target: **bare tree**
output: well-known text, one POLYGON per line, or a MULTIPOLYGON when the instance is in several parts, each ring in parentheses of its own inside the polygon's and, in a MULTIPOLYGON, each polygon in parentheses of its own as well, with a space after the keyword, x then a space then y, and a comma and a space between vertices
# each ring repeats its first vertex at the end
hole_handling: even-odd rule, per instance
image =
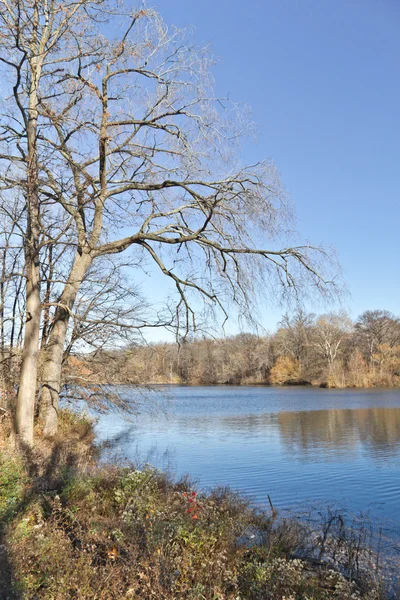
MULTIPOLYGON (((18 190, 26 200, 26 223, 23 242, 25 260, 26 318, 20 380, 16 416, 16 429, 22 439, 28 443, 33 442, 33 425, 37 375, 41 315, 40 274, 40 258, 43 241, 41 237, 48 210, 43 193, 43 162, 48 165, 50 158, 41 142, 42 130, 41 104, 58 75, 58 67, 62 68, 77 57, 73 41, 78 34, 77 28, 83 26, 90 17, 86 10, 103 4, 101 0, 69 2, 29 0, 4 0, 0 6, 0 59, 3 68, 2 76, 9 86, 3 98, 2 125, 0 131, 2 173, 1 180, 3 192, 18 190)), ((80 44, 81 57, 85 56, 85 46, 90 47, 93 57, 99 41, 93 41, 88 28, 87 34, 80 44)))
POLYGON ((291 314, 285 313, 279 323, 280 329, 277 334, 276 339, 278 346, 287 354, 293 357, 298 363, 302 371, 307 366, 308 350, 311 343, 310 336, 315 320, 315 315, 307 313, 300 306, 291 314))
POLYGON ((18 198, 9 198, 9 202, 3 201, 0 207, 0 248, 1 252, 0 273, 0 402, 8 408, 9 401, 16 383, 16 372, 20 359, 20 341, 23 324, 24 303, 23 302, 24 292, 23 261, 20 228, 20 224, 23 219, 23 205, 18 198))
POLYGON ((31 441, 40 321, 40 263, 46 246, 68 245, 65 280, 54 308, 44 313, 46 345, 41 401, 46 433, 56 432, 62 363, 71 318, 82 282, 95 260, 129 250, 134 262, 145 257, 176 287, 175 325, 180 336, 195 328, 199 299, 227 317, 227 301, 234 301, 242 313, 249 313, 254 293, 272 286, 275 294, 289 291, 300 294, 312 286, 324 293, 333 279, 325 270, 330 258, 320 249, 307 245, 281 245, 291 221, 291 210, 272 162, 262 162, 249 167, 240 166, 235 156, 237 139, 248 129, 235 105, 214 96, 209 68, 213 60, 207 48, 194 48, 188 32, 167 28, 155 11, 142 9, 135 12, 97 0, 79 0, 74 2, 11 0, 1 7, 1 58, 13 92, 0 140, 9 146, 1 156, 3 188, 22 188, 27 202, 27 227, 25 236, 27 316, 18 410, 18 430, 24 438, 31 441), (105 19, 110 30, 122 32, 115 41, 104 37, 105 19))
POLYGON ((329 313, 325 315, 321 315, 317 320, 313 334, 313 343, 314 349, 318 356, 323 359, 329 370, 335 361, 339 356, 340 351, 342 350, 345 339, 347 338, 352 329, 352 325, 351 321, 346 313, 342 312, 338 313, 329 313))
POLYGON ((400 320, 387 310, 368 310, 361 314, 358 318, 355 324, 356 342, 364 353, 372 368, 373 365, 373 356, 379 345, 386 344, 392 347, 400 344, 400 320))

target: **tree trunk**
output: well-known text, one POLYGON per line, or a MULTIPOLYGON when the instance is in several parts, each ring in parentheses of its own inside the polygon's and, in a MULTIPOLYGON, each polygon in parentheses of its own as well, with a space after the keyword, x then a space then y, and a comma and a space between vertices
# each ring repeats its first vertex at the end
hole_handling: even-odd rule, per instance
POLYGON ((52 323, 45 352, 45 360, 43 370, 39 418, 43 426, 45 435, 56 435, 58 426, 58 416, 59 398, 61 387, 61 380, 62 366, 66 336, 72 309, 82 281, 90 265, 92 260, 89 254, 77 254, 58 307, 52 323))
POLYGON ((33 437, 34 417, 37 377, 37 368, 39 341, 41 307, 39 281, 39 270, 38 261, 30 255, 33 253, 27 251, 26 268, 27 277, 26 288, 26 311, 27 319, 25 328, 20 380, 17 402, 16 419, 16 432, 21 440, 30 445, 33 443, 33 437))
MULTIPOLYGON (((37 57, 36 34, 32 40, 32 50, 35 55, 31 62, 31 80, 29 92, 29 101, 26 121, 27 133, 27 184, 26 191, 27 213, 27 229, 25 241, 26 305, 26 322, 24 336, 23 351, 15 422, 16 432, 21 441, 30 445, 33 443, 33 435, 39 344, 41 310, 40 287, 40 260, 39 256, 40 222, 40 206, 38 182, 37 129, 38 109, 37 111, 38 100, 37 96, 41 70, 41 64, 37 57)), ((34 24, 36 29, 38 19, 37 6, 34 12, 34 24)))
MULTIPOLYGON (((30 141, 30 154, 28 164, 28 176, 27 197, 28 219, 27 233, 25 241, 26 304, 26 322, 25 326, 19 388, 17 400, 16 419, 15 425, 17 434, 23 442, 31 445, 33 441, 33 434, 38 362, 41 311, 39 241, 40 232, 39 215, 39 197, 37 185, 38 172, 37 167, 36 142, 35 138, 30 141)), ((31 132, 34 137, 36 129, 35 123, 31 132)))

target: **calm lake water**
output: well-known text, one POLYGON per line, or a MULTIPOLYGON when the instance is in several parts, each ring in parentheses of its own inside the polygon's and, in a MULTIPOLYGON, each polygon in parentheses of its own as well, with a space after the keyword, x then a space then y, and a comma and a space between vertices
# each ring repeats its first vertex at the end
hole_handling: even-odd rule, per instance
MULTIPOLYGON (((314 502, 335 503, 352 511, 369 511, 384 519, 399 521, 400 505, 400 392, 396 390, 329 390, 313 388, 224 387, 199 387, 165 386, 150 400, 165 404, 164 392, 169 397, 165 414, 161 409, 131 420, 115 413, 101 416, 97 424, 97 433, 100 440, 113 440, 114 452, 132 461, 149 462, 158 467, 168 469, 177 475, 189 474, 203 488, 218 485, 228 485, 251 497, 257 503, 266 504, 270 495, 275 506, 281 509, 294 509, 314 502)), ((134 397, 138 393, 132 388, 122 387, 125 397, 134 397)))

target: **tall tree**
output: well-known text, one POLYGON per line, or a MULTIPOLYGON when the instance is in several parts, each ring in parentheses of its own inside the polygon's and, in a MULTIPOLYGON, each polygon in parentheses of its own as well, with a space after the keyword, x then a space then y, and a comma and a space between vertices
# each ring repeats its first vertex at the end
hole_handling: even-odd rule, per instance
POLYGON ((359 316, 355 324, 356 337, 356 341, 370 363, 372 368, 374 354, 379 346, 383 344, 387 344, 392 347, 400 344, 400 320, 387 310, 367 310, 359 316))
POLYGON ((25 231, 21 225, 24 221, 24 214, 23 204, 15 197, 8 202, 3 201, 0 205, 0 334, 0 404, 5 408, 9 408, 9 402, 16 384, 16 373, 20 360, 20 348, 21 332, 23 327, 24 289, 25 280, 22 275, 23 265, 23 255, 21 241, 21 231, 25 231))
POLYGON ((39 268, 44 246, 65 244, 70 249, 63 254, 66 274, 59 297, 46 314, 46 338, 41 399, 41 414, 47 434, 56 432, 63 355, 75 303, 83 280, 95 260, 128 251, 135 263, 144 257, 176 287, 175 328, 184 337, 196 324, 199 299, 225 317, 228 300, 235 302, 240 312, 249 314, 254 293, 273 285, 274 293, 292 291, 299 295, 311 284, 325 292, 331 279, 325 270, 330 258, 320 249, 307 245, 280 246, 291 218, 291 207, 281 187, 277 171, 269 161, 243 168, 236 158, 236 139, 248 129, 236 106, 214 96, 212 78, 208 69, 214 60, 206 48, 194 48, 188 31, 169 30, 155 11, 142 9, 133 13, 121 6, 86 0, 72 2, 13 0, 2 7, 3 63, 16 77, 15 109, 4 126, 3 140, 11 144, 12 154, 4 152, 3 185, 24 188, 32 227, 28 223, 26 262, 34 293, 29 291, 28 319, 24 340, 27 359, 22 372, 29 374, 30 390, 21 385, 18 414, 29 415, 29 427, 21 420, 19 429, 26 439, 31 439, 40 309, 39 268), (32 157, 25 149, 29 122, 32 118, 32 157), (7 169, 22 169, 23 177, 9 176, 7 169), (115 40, 105 36, 104 30, 121 32, 115 40), (24 175, 31 169, 30 184, 25 185, 24 175), (14 126, 16 109, 23 115, 14 126))
POLYGON ((328 368, 328 370, 332 368, 333 364, 338 358, 343 348, 344 343, 346 339, 351 332, 353 327, 351 320, 344 311, 337 313, 330 313, 319 316, 316 322, 312 338, 314 350, 319 357, 323 360, 328 368))
POLYGON ((280 329, 277 336, 278 344, 284 349, 286 353, 292 356, 296 359, 301 367, 306 366, 307 358, 307 353, 310 343, 310 333, 315 320, 315 315, 307 313, 299 307, 291 314, 285 313, 279 323, 280 329))
POLYGON ((23 243, 25 259, 26 318, 20 380, 16 414, 16 431, 25 442, 32 444, 41 315, 40 276, 40 263, 41 237, 44 214, 41 178, 43 167, 42 161, 48 159, 45 149, 41 147, 41 104, 57 74, 59 64, 66 64, 77 56, 68 48, 86 13, 81 10, 90 4, 100 4, 95 2, 79 1, 62 3, 51 0, 44 2, 37 0, 4 0, 0 6, 0 60, 3 66, 2 76, 8 83, 12 100, 6 94, 3 99, 2 124, 0 130, 0 141, 3 147, 0 156, 3 167, 1 175, 2 189, 4 193, 10 190, 22 194, 26 203, 26 224, 23 243))

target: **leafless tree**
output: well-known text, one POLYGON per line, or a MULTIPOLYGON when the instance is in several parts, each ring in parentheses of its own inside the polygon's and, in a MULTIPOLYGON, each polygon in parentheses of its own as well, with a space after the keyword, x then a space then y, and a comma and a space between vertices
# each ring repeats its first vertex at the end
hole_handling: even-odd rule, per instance
POLYGON ((0 207, 0 291, 0 402, 3 406, 8 405, 8 400, 12 395, 16 382, 16 371, 20 358, 20 343, 22 338, 24 303, 24 283, 21 239, 19 224, 22 219, 23 207, 16 197, 8 203, 4 201, 0 207))
POLYGON ((302 308, 298 307, 292 314, 288 313, 284 314, 279 324, 280 329, 277 333, 276 339, 277 345, 286 354, 293 357, 299 363, 301 371, 307 367, 308 351, 311 344, 311 336, 312 330, 315 320, 315 315, 308 313, 302 308))
MULTIPOLYGON (((77 35, 77 27, 82 25, 87 14, 85 9, 88 4, 94 6, 101 3, 80 1, 74 2, 3 0, 0 5, 0 59, 2 66, 2 78, 5 84, 2 100, 2 124, 0 130, 1 191, 5 197, 8 193, 24 196, 26 221, 23 236, 23 246, 25 258, 26 318, 20 380, 16 414, 16 426, 18 434, 29 444, 33 439, 33 425, 36 388, 41 314, 40 277, 40 254, 43 243, 41 236, 48 207, 44 201, 42 175, 50 165, 50 157, 42 144, 41 103, 59 75, 58 70, 77 57, 72 41, 77 35)), ((86 43, 85 38, 80 45, 84 56, 86 43)), ((89 29, 87 38, 91 40, 89 29)), ((94 50, 94 43, 89 45, 94 50)))
POLYGON ((361 314, 358 318, 355 324, 356 339, 355 340, 356 343, 364 353, 371 366, 373 365, 373 356, 378 346, 382 344, 387 344, 392 347, 400 344, 400 320, 387 310, 368 310, 361 314))
POLYGON ((310 289, 322 292, 331 289, 335 270, 329 272, 330 255, 308 244, 284 244, 291 226, 291 207, 280 184, 278 173, 270 161, 242 167, 236 157, 237 140, 248 128, 236 106, 214 95, 210 67, 213 61, 208 48, 194 48, 188 31, 167 28, 157 13, 147 8, 132 12, 121 5, 99 0, 77 0, 73 1, 3 0, 0 11, 0 57, 10 93, 4 100, 3 122, 0 139, 3 144, 1 180, 4 191, 20 189, 26 200, 27 225, 24 235, 27 317, 17 414, 18 433, 31 442, 41 313, 46 292, 40 296, 41 260, 65 244, 65 280, 55 306, 43 314, 47 349, 43 368, 42 413, 47 434, 56 432, 62 363, 71 319, 80 288, 95 260, 127 251, 135 263, 145 257, 176 287, 175 326, 182 337, 195 327, 199 299, 227 317, 227 302, 235 302, 241 313, 249 313, 256 291, 301 294, 310 289), (116 40, 105 36, 105 29, 120 32, 116 40))
POLYGON ((352 323, 348 316, 344 311, 339 313, 329 313, 321 316, 317 319, 313 334, 313 343, 314 349, 318 356, 323 359, 329 370, 338 356, 343 347, 344 342, 346 338, 352 330, 352 323))
MULTIPOLYGON (((357 346, 359 334, 345 313, 330 313, 318 317, 314 315, 307 320, 307 346, 303 348, 308 357, 308 365, 300 368, 299 359, 295 356, 292 346, 282 343, 282 327, 285 317, 279 322, 277 333, 265 335, 243 334, 219 338, 194 335, 174 343, 149 343, 139 339, 131 340, 128 346, 117 346, 115 338, 109 348, 102 349, 100 336, 93 335, 98 348, 93 354, 81 354, 77 356, 76 373, 80 368, 90 370, 90 381, 100 382, 138 384, 168 383, 215 384, 277 384, 309 382, 331 387, 353 387, 390 386, 399 384, 400 345, 391 346, 387 343, 379 344, 374 355, 371 368, 357 346)), ((397 320, 394 316, 392 326, 395 335, 397 320)), ((298 317, 296 312, 290 319, 294 323, 298 317)), ((69 378, 75 373, 68 373, 69 378)))

